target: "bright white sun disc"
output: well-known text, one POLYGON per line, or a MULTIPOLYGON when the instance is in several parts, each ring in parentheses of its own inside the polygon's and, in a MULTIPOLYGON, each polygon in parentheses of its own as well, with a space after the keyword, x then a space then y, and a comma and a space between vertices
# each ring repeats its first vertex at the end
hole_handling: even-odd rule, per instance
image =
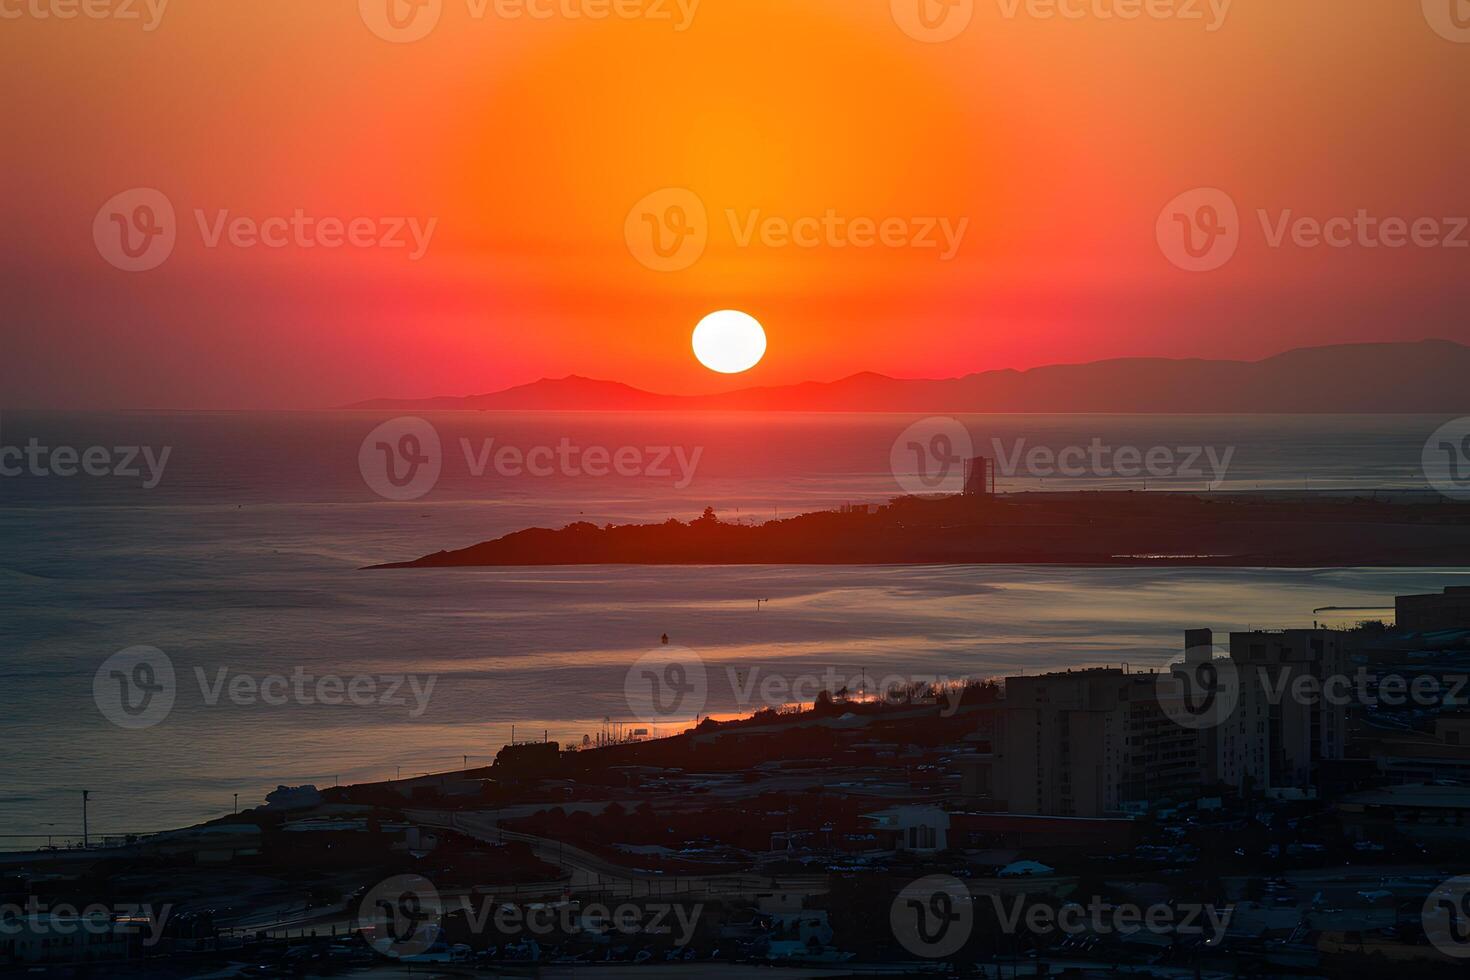
POLYGON ((692 340, 694 353, 701 364, 714 371, 729 374, 744 372, 759 363, 766 351, 767 339, 761 324, 748 314, 733 310, 721 310, 704 317, 695 328, 692 340))

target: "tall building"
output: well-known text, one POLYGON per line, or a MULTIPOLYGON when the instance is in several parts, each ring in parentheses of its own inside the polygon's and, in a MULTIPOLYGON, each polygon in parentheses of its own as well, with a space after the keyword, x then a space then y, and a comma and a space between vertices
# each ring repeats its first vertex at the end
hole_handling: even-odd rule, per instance
MULTIPOLYGON (((1232 676, 1228 679, 1232 702, 1228 710, 1221 710, 1215 724, 1200 727, 1201 751, 1201 784, 1206 787, 1230 788, 1238 792, 1258 791, 1264 787, 1268 770, 1266 732, 1265 701, 1256 685, 1241 684, 1241 673, 1231 658, 1229 663, 1232 676)), ((1203 662, 1214 662, 1218 669, 1224 659, 1215 657, 1214 632, 1207 628, 1186 631, 1186 652, 1182 667, 1190 671, 1203 662)))
POLYGON ((1347 705, 1340 689, 1334 696, 1323 696, 1330 678, 1349 679, 1343 633, 1324 629, 1269 630, 1230 633, 1230 656, 1240 674, 1241 703, 1236 713, 1237 724, 1227 726, 1242 739, 1238 776, 1250 775, 1253 786, 1305 790, 1317 785, 1322 761, 1344 759, 1347 736, 1347 705))
POLYGON ((1225 789, 1258 794, 1272 789, 1309 791, 1318 784, 1323 761, 1344 759, 1347 734, 1347 708, 1342 698, 1322 696, 1329 677, 1348 677, 1343 634, 1326 629, 1232 632, 1229 659, 1215 658, 1212 630, 1187 630, 1185 659, 1170 670, 1194 673, 1212 664, 1221 690, 1230 694, 1208 715, 1183 718, 1160 693, 1160 675, 1113 668, 1094 668, 1006 678, 1006 697, 997 707, 988 785, 989 796, 1007 802, 1010 812, 1060 816, 1099 817, 1139 809, 1146 805, 1188 800, 1225 789))
POLYGON ((972 457, 965 462, 965 480, 962 492, 964 496, 993 496, 995 492, 995 461, 987 457, 972 457))
POLYGON ((1095 817, 1126 812, 1134 804, 1198 796, 1201 757, 1199 732, 1176 725, 1161 710, 1156 693, 1157 675, 1112 668, 1098 668, 1007 678, 1002 724, 997 735, 997 795, 1007 800, 1011 812, 1066 816, 1095 817))
POLYGON ((1395 598, 1396 626, 1399 630, 1417 632, 1430 632, 1454 629, 1470 629, 1470 586, 1449 586, 1443 592, 1418 595, 1399 596, 1395 598))

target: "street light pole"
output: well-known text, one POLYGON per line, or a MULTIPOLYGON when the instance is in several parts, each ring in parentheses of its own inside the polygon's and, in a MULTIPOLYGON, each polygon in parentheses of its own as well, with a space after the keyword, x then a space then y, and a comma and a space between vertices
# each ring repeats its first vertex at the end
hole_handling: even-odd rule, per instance
POLYGON ((89 847, 88 799, 89 800, 90 793, 87 789, 82 791, 83 813, 84 849, 89 847))

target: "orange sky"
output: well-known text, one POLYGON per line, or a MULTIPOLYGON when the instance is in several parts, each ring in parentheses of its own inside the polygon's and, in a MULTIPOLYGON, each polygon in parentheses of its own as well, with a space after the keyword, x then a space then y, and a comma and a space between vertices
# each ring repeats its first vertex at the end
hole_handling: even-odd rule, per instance
POLYGON ((902 30, 902 0, 620 0, 486 0, 439 0, 438 22, 422 40, 392 44, 367 25, 389 1, 326 0, 170 0, 154 30, 123 18, 41 17, 69 0, 0 0, 5 252, 0 288, 7 356, 0 368, 0 407, 286 407, 331 405, 369 397, 472 393, 572 372, 676 392, 837 378, 862 369, 915 377, 1136 354, 1257 357, 1302 344, 1439 336, 1466 341, 1468 248, 1271 245, 1256 213, 1440 220, 1470 214, 1463 101, 1470 88, 1470 28, 1431 24, 1434 1, 1234 0, 1218 24, 1216 0, 1060 0, 1075 16, 1048 16, 1057 4, 974 0, 971 22, 954 40, 927 44, 902 30), (423 257, 381 247, 214 246, 203 229, 223 211, 258 222, 298 210, 313 218, 434 221, 423 257), (1193 273, 1172 265, 1155 233, 1162 207, 1197 187, 1221 188, 1240 209, 1240 250, 1219 270, 1193 273), (176 211, 176 246, 158 268, 127 273, 100 255, 92 227, 104 202, 135 187, 159 190, 176 211), (649 193, 668 187, 691 190, 706 209, 707 248, 688 268, 659 272, 640 263, 624 234, 631 208, 649 193), (954 256, 905 244, 844 245, 825 231, 811 248, 738 238, 751 217, 824 217, 965 226, 954 256), (771 349, 761 366, 735 379, 708 373, 691 358, 688 333, 706 311, 743 308, 766 323, 771 349), (1200 15, 1119 19, 1128 8, 1200 15), (602 8, 641 15, 571 18, 602 8))

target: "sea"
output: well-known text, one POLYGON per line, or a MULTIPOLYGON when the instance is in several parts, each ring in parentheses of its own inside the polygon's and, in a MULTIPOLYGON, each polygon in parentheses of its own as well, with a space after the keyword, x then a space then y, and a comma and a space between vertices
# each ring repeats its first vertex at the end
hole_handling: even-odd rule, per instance
MULTIPOLYGON (((662 642, 695 652, 709 673, 702 712, 725 716, 752 710, 748 692, 774 676, 781 692, 803 677, 987 678, 1083 665, 1161 666, 1178 656, 1185 628, 1243 629, 1338 624, 1390 615, 1394 595, 1470 583, 1470 569, 1440 569, 935 566, 795 567, 544 567, 383 571, 364 567, 472 544, 523 528, 696 518, 708 507, 723 521, 761 521, 816 509, 879 503, 913 488, 910 453, 950 448, 958 428, 1014 465, 997 475, 998 490, 1373 492, 1434 500, 1422 467, 1426 441, 1447 419, 1417 416, 967 416, 942 420, 893 415, 296 412, 292 413, 3 412, 0 426, 0 851, 67 843, 82 835, 83 791, 93 838, 181 827, 260 803, 276 786, 328 786, 485 766, 512 737, 576 744, 641 724, 624 686, 630 669, 662 642), (173 673, 166 712, 117 718, 117 656, 139 647, 164 656, 173 673), (1046 466, 1047 457, 1086 461, 1086 473, 1046 466), (1122 448, 1157 466, 1116 465, 1122 448)), ((655 736, 683 725, 644 726, 655 736)))

